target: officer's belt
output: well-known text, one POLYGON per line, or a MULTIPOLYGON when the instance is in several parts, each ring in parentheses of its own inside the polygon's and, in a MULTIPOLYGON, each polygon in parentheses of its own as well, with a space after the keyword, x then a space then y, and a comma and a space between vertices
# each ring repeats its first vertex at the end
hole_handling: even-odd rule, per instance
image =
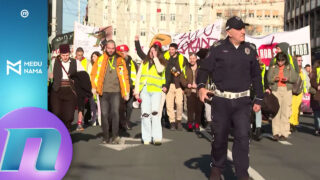
POLYGON ((229 99, 238 99, 238 98, 250 96, 250 90, 245 91, 236 93, 232 92, 226 92, 228 91, 221 92, 220 90, 216 89, 214 93, 215 96, 229 99))

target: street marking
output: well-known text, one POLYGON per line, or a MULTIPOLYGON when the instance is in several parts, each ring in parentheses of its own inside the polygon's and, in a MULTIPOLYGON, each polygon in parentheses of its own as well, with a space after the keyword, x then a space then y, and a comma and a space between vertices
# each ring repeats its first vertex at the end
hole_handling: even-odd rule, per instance
MULTIPOLYGON (((142 145, 141 140, 141 139, 125 137, 121 137, 120 142, 120 144, 100 144, 101 146, 112 149, 117 151, 121 151, 127 149, 137 147, 142 145), (132 144, 126 144, 126 141, 135 142, 132 144)), ((162 140, 162 144, 172 141, 171 139, 167 139, 163 138, 162 140)))
POLYGON ((277 141, 280 143, 284 145, 292 145, 290 142, 286 141, 277 141))
MULTIPOLYGON (((265 180, 259 172, 258 172, 250 166, 249 165, 248 172, 251 178, 253 178, 255 180, 265 180)), ((213 138, 211 136, 206 130, 201 127, 200 126, 200 131, 211 143, 213 138)), ((233 161, 232 154, 232 153, 228 148, 227 155, 228 159, 232 161, 233 161)), ((185 120, 187 120, 187 116, 183 113, 183 115, 182 115, 185 120)))

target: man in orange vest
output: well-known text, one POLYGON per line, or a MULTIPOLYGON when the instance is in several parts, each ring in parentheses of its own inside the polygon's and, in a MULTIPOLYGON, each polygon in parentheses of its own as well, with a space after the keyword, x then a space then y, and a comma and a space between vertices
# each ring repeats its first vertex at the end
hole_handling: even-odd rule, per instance
POLYGON ((119 129, 119 111, 121 99, 122 98, 127 101, 129 99, 130 89, 128 72, 125 61, 120 52, 116 52, 116 43, 112 40, 108 40, 106 43, 105 50, 104 54, 95 62, 92 68, 91 77, 92 90, 94 94, 99 94, 100 103, 101 111, 101 118, 103 134, 103 144, 109 143, 116 144, 120 144, 120 138, 118 133, 119 129), (112 123, 112 136, 109 135, 109 118, 112 123))
POLYGON ((129 49, 127 45, 124 44, 122 45, 117 46, 116 50, 121 52, 123 55, 126 62, 127 67, 128 71, 130 87, 130 97, 128 101, 125 101, 123 100, 120 105, 120 124, 123 130, 131 130, 130 121, 130 119, 133 107, 133 99, 134 101, 133 92, 132 94, 135 85, 136 75, 138 66, 137 66, 136 62, 133 61, 131 56, 129 54, 129 49))

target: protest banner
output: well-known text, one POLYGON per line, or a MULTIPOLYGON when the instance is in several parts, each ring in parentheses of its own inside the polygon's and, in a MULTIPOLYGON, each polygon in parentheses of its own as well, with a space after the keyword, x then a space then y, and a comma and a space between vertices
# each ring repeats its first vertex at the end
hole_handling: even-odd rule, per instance
POLYGON ((259 56, 266 65, 269 66, 270 61, 276 54, 276 45, 282 42, 287 42, 289 45, 288 53, 293 56, 297 55, 301 55, 303 59, 303 65, 304 67, 307 63, 311 65, 311 55, 310 32, 310 28, 311 27, 307 26, 300 29, 292 31, 288 31, 276 33, 273 33, 266 36, 260 37, 256 37, 246 36, 246 41, 255 44, 257 48, 257 52, 259 56))
POLYGON ((221 20, 217 20, 214 24, 209 25, 204 28, 198 30, 194 32, 189 32, 172 35, 172 40, 173 42, 178 44, 178 51, 185 56, 188 57, 190 52, 197 52, 202 48, 209 48, 215 42, 219 40, 220 40, 222 27, 222 22, 221 20))
POLYGON ((97 51, 101 52, 101 42, 106 39, 112 39, 112 26, 97 28, 99 27, 95 27, 83 25, 77 22, 75 22, 74 29, 74 39, 73 48, 74 52, 72 53, 75 53, 75 51, 78 47, 82 47, 84 51, 84 56, 88 59, 90 59, 91 54, 95 51, 97 51))

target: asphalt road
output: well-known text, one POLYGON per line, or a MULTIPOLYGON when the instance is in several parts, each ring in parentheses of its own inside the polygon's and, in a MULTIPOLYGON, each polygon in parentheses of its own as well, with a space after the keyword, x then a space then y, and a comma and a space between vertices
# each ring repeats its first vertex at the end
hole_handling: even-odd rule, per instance
MULTIPOLYGON (((104 146, 100 144, 101 140, 101 127, 88 127, 82 132, 73 132, 71 135, 73 140, 74 148, 73 160, 69 170, 64 179, 67 180, 99 180, 103 179, 108 180, 207 180, 210 172, 210 136, 204 129, 199 136, 193 132, 181 131, 173 131, 163 128, 164 143, 160 146, 148 145, 142 145, 140 139, 141 135, 140 130, 140 111, 135 109, 130 120, 135 124, 132 130, 125 132, 120 132, 123 137, 121 145, 112 145, 104 146)), ((302 179, 305 180, 320 180, 320 158, 319 154, 320 148, 320 137, 313 136, 313 119, 310 117, 301 117, 301 127, 298 128, 299 132, 293 133, 285 143, 275 142, 268 138, 268 134, 270 130, 268 123, 264 125, 265 133, 265 137, 260 142, 252 141, 250 145, 250 174, 253 179, 290 180, 302 179)), ((231 158, 229 159, 224 174, 225 180, 235 180, 234 169, 231 158)), ((232 140, 229 141, 229 148, 231 151, 232 145, 232 140)))

